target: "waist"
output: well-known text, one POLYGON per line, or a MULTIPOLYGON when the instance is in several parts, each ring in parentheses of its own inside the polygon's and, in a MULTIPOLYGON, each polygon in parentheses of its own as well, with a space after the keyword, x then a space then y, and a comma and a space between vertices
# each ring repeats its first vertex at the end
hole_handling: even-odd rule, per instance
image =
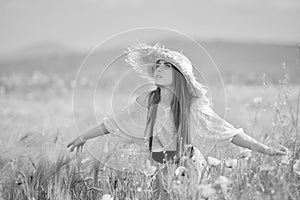
POLYGON ((154 136, 152 143, 152 152, 169 151, 176 151, 176 141, 173 137, 173 139, 169 138, 165 138, 157 136, 154 136))
POLYGON ((152 152, 152 159, 159 163, 166 163, 168 161, 174 161, 175 159, 176 151, 167 151, 163 152, 161 151, 159 152, 152 152))
POLYGON ((152 149, 152 152, 157 152, 170 151, 176 151, 176 149, 166 149, 161 148, 157 149, 152 149))

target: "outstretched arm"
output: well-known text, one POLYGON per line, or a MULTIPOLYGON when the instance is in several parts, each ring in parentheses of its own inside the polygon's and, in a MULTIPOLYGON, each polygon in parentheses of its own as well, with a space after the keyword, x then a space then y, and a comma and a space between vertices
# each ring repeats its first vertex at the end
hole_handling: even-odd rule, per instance
POLYGON ((89 130, 84 133, 76 138, 67 145, 67 147, 71 147, 70 151, 72 152, 76 147, 77 149, 77 151, 83 146, 88 139, 91 139, 100 136, 110 133, 106 128, 105 129, 104 123, 99 124, 101 125, 96 126, 89 130))
POLYGON ((212 149, 208 147, 210 143, 215 145, 217 140, 219 146, 223 143, 226 144, 230 142, 238 146, 245 148, 265 154, 273 156, 278 155, 285 155, 288 153, 288 149, 283 147, 277 149, 264 145, 245 133, 242 128, 237 128, 222 118, 216 113, 212 110, 210 106, 202 105, 201 101, 197 100, 192 104, 191 111, 192 114, 191 121, 192 130, 198 130, 196 131, 192 131, 195 139, 201 138, 200 142, 202 145, 198 145, 198 148, 205 152, 206 149, 212 149), (210 139, 212 141, 209 143, 210 139), (206 133, 206 135, 203 134, 206 133))
POLYGON ((244 133, 240 133, 236 135, 235 135, 232 140, 231 142, 236 145, 242 147, 265 154, 272 156, 281 155, 286 155, 287 153, 287 149, 283 147, 282 146, 280 150, 270 147, 269 147, 259 142, 250 136, 244 133))
POLYGON ((230 142, 238 146, 272 156, 281 155, 288 155, 288 149, 282 146, 280 149, 277 149, 264 145, 245 133, 242 128, 237 128, 222 118, 216 113, 212 110, 210 106, 204 105, 204 106, 196 100, 191 109, 192 116, 191 121, 192 130, 198 130, 191 133, 195 133, 197 137, 192 138, 201 138, 200 142, 203 147, 198 144, 198 148, 205 152, 206 149, 212 149, 207 147, 211 144, 216 144, 220 145, 230 142), (202 134, 206 132, 206 135, 202 134))
POLYGON ((105 127, 103 121, 100 125, 96 126, 93 128, 89 130, 82 135, 80 136, 86 139, 90 139, 100 136, 105 135, 109 133, 110 133, 105 127))

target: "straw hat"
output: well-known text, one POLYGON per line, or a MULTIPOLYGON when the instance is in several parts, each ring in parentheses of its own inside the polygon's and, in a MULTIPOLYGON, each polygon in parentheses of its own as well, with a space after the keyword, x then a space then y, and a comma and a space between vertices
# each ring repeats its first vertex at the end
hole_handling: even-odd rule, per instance
POLYGON ((124 51, 127 55, 125 62, 134 67, 134 70, 139 73, 141 77, 148 79, 150 82, 154 82, 154 69, 157 60, 162 59, 171 63, 183 74, 188 84, 189 89, 190 93, 196 96, 202 97, 203 103, 207 104, 208 101, 205 95, 207 92, 207 88, 198 82, 195 77, 193 71, 193 66, 190 60, 180 52, 174 51, 164 48, 160 43, 156 43, 154 46, 144 43, 139 42, 139 43, 133 45, 128 47, 127 51, 124 51))

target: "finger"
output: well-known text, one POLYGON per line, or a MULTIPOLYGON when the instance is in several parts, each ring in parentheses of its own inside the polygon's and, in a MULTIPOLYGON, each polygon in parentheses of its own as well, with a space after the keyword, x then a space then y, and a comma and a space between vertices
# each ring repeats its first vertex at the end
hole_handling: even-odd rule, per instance
POLYGON ((280 152, 286 154, 284 155, 288 154, 288 151, 284 149, 280 149, 280 152))
POLYGON ((282 145, 280 145, 280 149, 284 150, 284 151, 288 152, 289 149, 286 147, 282 145))
POLYGON ((289 149, 286 147, 282 146, 281 149, 282 150, 287 153, 289 152, 289 149))
POLYGON ((67 148, 69 148, 72 144, 74 142, 70 142, 69 144, 68 142, 67 148))
POLYGON ((288 153, 288 151, 284 150, 286 151, 280 151, 285 155, 289 154, 288 153))
POLYGON ((276 155, 286 155, 286 152, 280 151, 278 151, 277 150, 276 155))
POLYGON ((73 152, 74 148, 74 146, 72 146, 70 150, 70 152, 73 152))

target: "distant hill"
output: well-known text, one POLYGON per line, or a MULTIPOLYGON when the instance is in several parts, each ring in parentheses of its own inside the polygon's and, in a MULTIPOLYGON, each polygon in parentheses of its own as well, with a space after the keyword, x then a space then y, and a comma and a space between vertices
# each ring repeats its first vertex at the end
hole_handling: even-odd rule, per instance
POLYGON ((68 55, 73 54, 79 53, 80 51, 75 49, 75 48, 65 44, 55 41, 41 41, 27 46, 16 51, 8 53, 7 55, 2 55, 0 56, 0 60, 11 61, 22 61, 40 59, 45 59, 51 57, 60 57, 68 55))
MULTIPOLYGON (((226 83, 248 83, 259 82, 262 73, 266 73, 269 80, 275 82, 283 76, 282 63, 285 62, 287 66, 291 82, 299 82, 300 75, 299 70, 300 66, 299 62, 300 53, 296 45, 282 44, 245 43, 217 41, 205 41, 200 42, 210 55, 218 67, 222 75, 223 79, 226 83)), ((38 70, 45 73, 49 73, 68 74, 75 77, 76 72, 83 61, 87 54, 58 43, 48 43, 46 42, 33 45, 23 50, 21 50, 5 57, 0 58, 0 73, 11 73, 15 72, 30 73, 35 70, 38 70)), ((187 46, 183 41, 173 40, 164 40, 165 47, 183 47, 184 51, 191 60, 199 59, 198 66, 200 71, 205 75, 205 79, 214 79, 216 71, 208 58, 199 54, 199 47, 193 46, 187 46)), ((103 68, 112 60, 121 54, 125 49, 120 47, 93 53, 86 62, 85 64, 89 66, 86 70, 92 72, 97 69, 103 68)), ((128 66, 123 68, 128 69, 128 66)))
POLYGON ((253 43, 213 42, 211 43, 202 43, 220 68, 223 76, 227 78, 226 82, 241 82, 245 81, 247 82, 260 81, 261 74, 265 73, 270 81, 276 82, 283 77, 283 64, 284 62, 288 70, 288 74, 292 82, 300 82, 300 53, 298 48, 297 50, 297 45, 269 44, 253 43))

